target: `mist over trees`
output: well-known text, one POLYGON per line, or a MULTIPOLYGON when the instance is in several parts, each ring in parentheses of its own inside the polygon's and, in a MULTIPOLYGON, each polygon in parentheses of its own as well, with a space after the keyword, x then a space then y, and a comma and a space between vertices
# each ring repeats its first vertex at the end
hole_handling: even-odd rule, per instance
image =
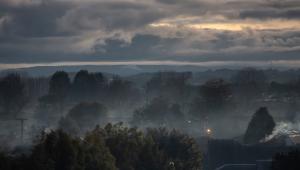
POLYGON ((93 73, 83 70, 76 73, 68 73, 60 70, 48 77, 29 77, 15 73, 6 75, 0 78, 0 110, 1 124, 2 132, 0 141, 5 151, 0 157, 1 164, 11 168, 23 166, 31 168, 66 169, 151 169, 185 169, 200 168, 202 157, 200 149, 197 145, 204 138, 218 138, 233 139, 248 145, 257 145, 273 132, 277 122, 284 121, 295 123, 299 122, 300 79, 296 78, 286 81, 280 81, 274 76, 270 76, 270 71, 247 68, 240 70, 234 71, 231 76, 220 74, 199 80, 199 73, 183 72, 172 72, 168 71, 123 77, 106 73, 93 73), (15 155, 11 156, 5 152, 20 144, 32 146, 32 151, 23 156, 15 155), (123 122, 125 126, 109 124, 110 123, 123 122), (24 118, 23 123, 15 118, 24 118), (21 136, 24 132, 25 139, 21 141, 21 136), (39 136, 37 142, 35 136, 39 136), (98 160, 108 158, 104 161, 98 160))
MULTIPOLYGON (((206 126, 217 130, 213 131, 218 135, 226 135, 225 129, 221 128, 224 124, 230 125, 231 128, 240 129, 240 133, 247 128, 246 125, 250 118, 253 111, 262 106, 266 106, 274 112, 274 115, 280 117, 285 120, 292 121, 297 120, 299 107, 298 97, 300 84, 298 79, 291 80, 286 82, 278 81, 274 81, 274 77, 267 76, 268 72, 251 68, 248 68, 237 71, 229 78, 224 79, 222 76, 208 79, 200 84, 196 84, 193 75, 197 73, 185 72, 159 72, 151 74, 148 79, 139 79, 144 81, 140 83, 138 78, 133 81, 127 77, 123 77, 101 73, 91 73, 85 70, 82 70, 76 73, 67 73, 63 71, 58 71, 48 78, 34 78, 26 77, 22 78, 17 74, 11 74, 1 78, 1 106, 2 116, 14 117, 14 113, 23 110, 29 115, 33 112, 35 120, 40 124, 33 124, 40 128, 49 127, 56 128, 63 122, 70 124, 76 124, 75 129, 84 129, 86 124, 71 118, 68 114, 72 108, 81 103, 97 103, 106 108, 107 115, 106 122, 112 121, 114 122, 123 121, 129 124, 136 125, 153 125, 180 129, 188 132, 195 131, 206 126), (34 88, 39 96, 34 95, 34 88), (231 120, 238 120, 231 124, 231 120), (272 82, 267 80, 272 78, 272 82), (8 85, 12 82, 13 86, 8 85)), ((82 115, 89 115, 88 108, 82 115)))
POLYGON ((231 85, 223 80, 221 79, 218 79, 214 80, 210 80, 208 81, 204 84, 199 87, 199 93, 194 102, 194 108, 192 108, 197 112, 201 114, 205 114, 200 117, 206 117, 211 115, 212 116, 219 113, 220 112, 227 112, 224 110, 228 109, 226 107, 230 104, 232 96, 232 92, 231 85))
POLYGON ((118 107, 123 108, 127 105, 128 106, 132 106, 140 100, 140 94, 141 96, 139 89, 135 88, 131 81, 124 80, 121 78, 117 76, 114 76, 110 82, 109 81, 107 92, 108 92, 106 100, 108 100, 107 104, 113 107, 118 107))
POLYGON ((144 107, 137 109, 134 114, 133 117, 132 123, 135 125, 140 126, 160 126, 172 128, 178 128, 182 129, 185 122, 185 116, 183 112, 182 112, 179 104, 170 103, 168 100, 162 97, 158 97, 153 99, 152 100, 152 101, 144 106, 144 107))
POLYGON ((16 74, 10 74, 6 76, 0 81, 0 91, 1 97, 0 102, 2 110, 2 113, 6 116, 8 116, 8 118, 12 116, 15 118, 22 110, 26 103, 26 99, 25 88, 24 82, 21 79, 20 75, 16 74))
POLYGON ((74 78, 71 90, 72 90, 71 99, 77 101, 87 101, 102 100, 103 98, 103 94, 101 94, 105 92, 108 83, 106 78, 104 77, 102 73, 90 73, 86 70, 82 70, 77 73, 76 74, 74 78))
POLYGON ((177 102, 181 105, 185 104, 187 98, 190 94, 189 85, 188 80, 192 77, 192 73, 190 72, 184 72, 180 73, 174 72, 158 72, 160 73, 155 73, 151 79, 145 84, 145 89, 147 98, 150 99, 154 97, 161 96, 172 102, 177 102))
POLYGON ((63 106, 64 108, 66 98, 70 90, 71 84, 71 82, 67 73, 62 71, 59 71, 55 73, 54 74, 51 78, 49 84, 49 93, 47 97, 50 98, 50 103, 53 104, 57 104, 59 108, 59 113, 63 112, 63 106))
POLYGON ((251 68, 247 68, 240 71, 234 76, 233 75, 232 82, 234 86, 236 86, 235 90, 239 93, 237 94, 243 95, 245 98, 245 100, 250 100, 254 98, 260 98, 267 84, 267 78, 262 70, 258 70, 251 68))
POLYGON ((69 94, 71 86, 71 82, 69 76, 66 72, 62 71, 56 71, 51 77, 49 82, 49 86, 48 93, 40 98, 39 100, 39 104, 37 114, 38 118, 41 118, 48 121, 48 123, 47 124, 55 122, 57 120, 56 117, 64 115, 63 114, 64 110, 66 106, 67 98, 69 94))
POLYGON ((72 108, 69 111, 66 116, 61 119, 59 123, 59 127, 67 132, 69 132, 72 134, 77 134, 81 132, 85 132, 93 128, 97 125, 100 124, 104 124, 107 120, 107 111, 106 107, 98 103, 88 103, 84 102, 76 105, 72 108))

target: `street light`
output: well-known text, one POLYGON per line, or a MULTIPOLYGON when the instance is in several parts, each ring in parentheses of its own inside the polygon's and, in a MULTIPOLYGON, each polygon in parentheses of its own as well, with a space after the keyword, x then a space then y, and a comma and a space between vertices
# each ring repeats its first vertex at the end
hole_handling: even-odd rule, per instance
POLYGON ((207 128, 206 131, 207 136, 211 136, 212 132, 213 131, 209 128, 207 128))

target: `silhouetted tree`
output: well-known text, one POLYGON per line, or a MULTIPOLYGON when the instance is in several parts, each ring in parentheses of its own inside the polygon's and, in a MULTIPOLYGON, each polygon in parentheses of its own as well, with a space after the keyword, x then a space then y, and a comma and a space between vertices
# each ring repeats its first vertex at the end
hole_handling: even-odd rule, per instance
POLYGON ((179 104, 173 104, 169 106, 169 112, 167 116, 166 115, 167 119, 168 125, 170 128, 184 128, 186 123, 185 118, 185 116, 179 104))
POLYGON ((203 119, 204 118, 211 115, 215 115, 220 112, 225 112, 231 102, 232 96, 231 85, 223 80, 221 79, 213 79, 215 80, 210 80, 205 83, 205 84, 201 85, 199 89, 199 93, 192 103, 189 111, 192 116, 203 119))
POLYGON ((49 77, 25 77, 21 79, 24 82, 26 95, 27 95, 31 102, 32 101, 34 102, 39 99, 38 98, 47 94, 49 90, 49 77))
POLYGON ((269 113, 266 107, 262 107, 258 109, 253 116, 249 124, 244 137, 244 142, 248 144, 254 144, 259 142, 266 137, 272 133, 275 126, 275 123, 272 116, 269 113))
POLYGON ((105 77, 104 77, 102 73, 89 73, 89 72, 85 70, 80 70, 75 76, 72 87, 72 93, 76 100, 83 101, 93 101, 100 98, 104 96, 103 94, 105 89, 107 85, 107 81, 105 77))
POLYGON ((170 165, 176 167, 174 168, 180 170, 191 169, 201 169, 202 163, 202 156, 198 146, 197 145, 195 140, 176 131, 169 132, 165 129, 149 129, 143 133, 135 128, 127 128, 122 126, 122 124, 117 124, 113 125, 109 124, 103 129, 98 127, 92 132, 100 136, 104 135, 105 141, 111 152, 116 157, 116 164, 119 169, 126 170, 136 169, 143 170, 154 170, 152 169, 166 170, 170 170, 170 165))
POLYGON ((139 161, 139 157, 143 154, 141 153, 145 139, 142 133, 134 129, 122 128, 121 124, 115 125, 110 125, 110 124, 105 127, 106 137, 106 143, 110 150, 113 155, 115 156, 116 160, 116 164, 119 169, 126 170, 136 169, 136 167, 139 161))
POLYGON ((117 170, 115 157, 112 155, 110 149, 106 146, 105 139, 101 136, 94 134, 96 133, 91 132, 87 133, 84 139, 86 152, 84 157, 85 163, 85 169, 92 170, 97 170, 101 169, 106 170, 117 170))
POLYGON ((166 129, 162 128, 160 129, 148 129, 147 134, 147 136, 154 140, 154 143, 156 143, 157 147, 161 149, 167 156, 167 169, 185 170, 188 169, 202 169, 202 155, 197 143, 194 139, 190 137, 175 130, 171 131, 167 131, 166 129))
POLYGON ((61 108, 56 100, 56 99, 54 96, 50 95, 46 95, 41 97, 38 99, 38 104, 35 110, 35 117, 40 123, 45 124, 48 126, 50 126, 57 121, 59 116, 62 116, 61 108))
POLYGON ((125 80, 124 80, 119 77, 114 77, 108 86, 108 94, 107 98, 109 99, 108 102, 108 104, 112 105, 114 107, 119 107, 131 105, 135 103, 138 103, 139 101, 140 94, 138 89, 133 86, 132 82, 125 80))
MULTIPOLYGON (((72 125, 71 129, 72 129, 75 121, 81 130, 85 131, 86 129, 93 128, 98 124, 102 124, 106 121, 107 117, 107 111, 105 107, 101 104, 97 103, 87 103, 83 102, 76 105, 69 111, 66 117, 61 123, 68 121, 70 126, 71 125, 72 125)), ((64 128, 66 124, 62 124, 60 125, 65 125, 61 127, 64 128)))
POLYGON ((237 98, 238 101, 243 102, 244 105, 245 103, 245 106, 249 106, 252 101, 256 99, 261 99, 264 91, 265 91, 267 80, 267 78, 263 71, 254 69, 255 68, 248 68, 241 70, 234 76, 233 76, 232 80, 234 87, 234 93, 237 98))
POLYGON ((226 102, 228 102, 232 94, 230 86, 231 85, 225 82, 225 81, 221 79, 216 79, 218 80, 210 80, 200 87, 200 93, 202 97, 208 108, 222 108, 226 102))
POLYGON ((26 103, 26 98, 24 90, 24 84, 21 79, 20 75, 16 74, 10 74, 6 76, 0 81, 0 91, 1 101, 1 105, 5 114, 9 115, 13 114, 15 116, 22 110, 26 103))
POLYGON ((71 83, 69 77, 67 73, 63 71, 56 71, 52 76, 49 83, 49 95, 52 95, 58 98, 65 98, 67 95, 70 89, 71 83))
MULTIPOLYGON (((75 76, 74 80, 73 81, 73 87, 75 91, 75 92, 80 93, 87 93, 87 92, 89 89, 89 72, 86 70, 80 70, 75 76)), ((79 96, 83 96, 85 94, 79 94, 79 96)))
POLYGON ((71 118, 69 117, 63 117, 59 120, 58 124, 59 128, 60 128, 65 132, 69 134, 74 136, 78 136, 79 135, 81 131, 79 126, 77 122, 71 118))
POLYGON ((105 100, 105 97, 104 99, 107 89, 108 82, 107 80, 102 73, 90 73, 90 93, 92 98, 96 99, 105 100))
POLYGON ((138 123, 155 123, 161 125, 166 123, 165 117, 169 112, 169 104, 165 99, 161 97, 156 97, 158 98, 154 98, 150 103, 145 106, 141 108, 136 110, 133 118, 133 122, 138 123))
POLYGON ((68 169, 70 170, 75 168, 77 164, 77 160, 76 159, 77 155, 76 150, 79 146, 79 143, 73 140, 70 136, 65 133, 64 134, 62 131, 52 132, 48 134, 42 134, 40 141, 38 141, 37 145, 33 148, 32 155, 32 169, 51 169, 59 170, 68 169))
POLYGON ((185 121, 184 116, 185 115, 181 112, 180 105, 176 104, 171 105, 167 100, 162 97, 157 97, 152 100, 152 101, 141 108, 136 110, 134 114, 132 123, 139 125, 148 125, 153 124, 175 128, 176 127, 178 128, 183 125, 184 121, 185 121))
POLYGON ((7 154, 0 154, 0 168, 7 170, 30 170, 34 169, 51 170, 72 170, 76 169, 81 170, 114 170, 118 169, 125 170, 167 170, 174 169, 178 170, 195 169, 202 169, 202 157, 198 146, 193 138, 175 131, 170 132, 165 129, 149 129, 144 131, 140 131, 135 128, 127 128, 120 123, 115 125, 109 124, 102 128, 98 126, 92 131, 87 133, 83 138, 72 137, 60 130, 54 131, 47 133, 43 132, 32 148, 32 152, 27 155, 21 156, 10 156, 7 154))
POLYGON ((81 169, 98 170, 96 169, 112 170, 116 170, 114 157, 110 153, 108 149, 105 145, 101 140, 97 140, 97 144, 94 140, 92 136, 88 136, 82 140, 80 140, 77 138, 73 138, 67 134, 61 131, 54 131, 50 133, 42 135, 40 141, 34 146, 31 157, 32 162, 31 167, 33 169, 66 170, 81 169))
POLYGON ((62 115, 63 110, 67 96, 68 95, 70 90, 71 84, 69 77, 67 73, 63 71, 56 71, 52 76, 49 83, 49 92, 47 97, 46 95, 47 100, 51 102, 50 103, 58 105, 60 114, 62 115))
POLYGON ((151 98, 159 96, 162 96, 166 98, 171 101, 175 101, 179 103, 183 106, 185 103, 189 93, 189 87, 188 80, 192 77, 192 73, 190 72, 181 72, 183 73, 175 72, 158 72, 146 83, 145 88, 146 93, 147 97, 151 99, 151 98))

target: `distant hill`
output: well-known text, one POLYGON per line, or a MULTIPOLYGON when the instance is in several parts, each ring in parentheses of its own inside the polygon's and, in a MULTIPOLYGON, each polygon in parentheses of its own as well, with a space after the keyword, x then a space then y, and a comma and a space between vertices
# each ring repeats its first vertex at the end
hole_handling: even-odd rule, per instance
MULTIPOLYGON (((153 75, 153 73, 160 71, 170 71, 183 72, 188 71, 193 72, 193 77, 190 81, 194 84, 201 84, 210 79, 221 78, 230 81, 231 77, 237 73, 238 69, 206 69, 202 67, 194 66, 167 66, 163 65, 141 66, 130 65, 110 66, 93 66, 89 65, 87 66, 47 66, 27 68, 15 69, 5 70, 1 71, 0 76, 2 76, 10 72, 17 72, 23 75, 34 76, 32 77, 48 76, 52 75, 55 71, 62 70, 68 72, 72 78, 78 70, 87 70, 90 72, 101 72, 105 74, 109 78, 114 75, 118 75, 123 77, 128 80, 136 83, 139 85, 141 85, 148 81, 153 75)), ((300 69, 281 70, 271 69, 264 70, 264 71, 269 81, 285 82, 293 80, 300 78, 300 69)))
POLYGON ((121 76, 127 76, 142 73, 148 72, 167 71, 180 71, 178 72, 187 71, 191 71, 193 72, 202 71, 206 70, 204 68, 195 66, 167 66, 163 65, 145 66, 125 65, 113 66, 95 66, 89 65, 87 66, 47 66, 35 67, 27 68, 15 69, 3 70, 2 72, 6 73, 9 72, 25 72, 30 75, 33 76, 47 76, 52 74, 56 71, 59 70, 63 70, 67 72, 76 72, 83 69, 92 72, 103 72, 120 75, 121 76))

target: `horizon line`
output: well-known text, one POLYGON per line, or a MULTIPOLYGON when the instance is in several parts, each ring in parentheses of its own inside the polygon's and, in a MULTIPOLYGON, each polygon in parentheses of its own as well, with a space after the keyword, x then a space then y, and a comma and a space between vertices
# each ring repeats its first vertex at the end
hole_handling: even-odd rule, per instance
POLYGON ((29 63, 24 62, 20 63, 0 63, 0 70, 13 69, 31 68, 38 67, 47 67, 80 66, 187 66, 210 67, 240 67, 284 67, 291 68, 300 67, 300 59, 298 60, 266 60, 262 61, 258 60, 244 61, 235 61, 231 60, 225 61, 187 61, 165 60, 144 60, 122 61, 71 61, 51 62, 45 63, 47 62, 29 63))

